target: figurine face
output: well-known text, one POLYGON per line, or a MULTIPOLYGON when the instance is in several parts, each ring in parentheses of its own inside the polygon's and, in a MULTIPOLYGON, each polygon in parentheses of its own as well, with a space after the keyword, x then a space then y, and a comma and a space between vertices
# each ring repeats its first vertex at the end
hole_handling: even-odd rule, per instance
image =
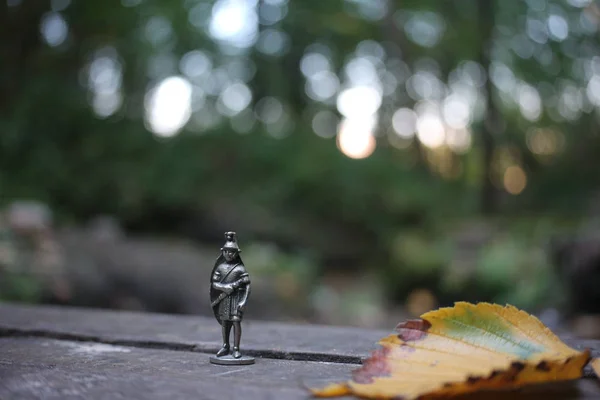
POLYGON ((228 249, 224 249, 223 251, 223 255, 227 262, 231 262, 235 257, 236 252, 234 250, 228 249))

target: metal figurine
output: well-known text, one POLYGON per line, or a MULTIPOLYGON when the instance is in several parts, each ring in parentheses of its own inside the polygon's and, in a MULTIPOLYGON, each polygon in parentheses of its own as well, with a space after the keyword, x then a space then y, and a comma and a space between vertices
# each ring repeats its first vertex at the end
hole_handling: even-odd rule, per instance
POLYGON ((225 232, 226 241, 221 250, 221 254, 216 261, 211 274, 211 284, 210 293, 211 303, 216 319, 222 327, 223 345, 216 355, 210 358, 211 363, 222 365, 245 365, 254 363, 254 358, 242 355, 240 351, 241 329, 241 324, 246 305, 250 292, 250 279, 240 256, 241 251, 237 243, 236 232, 225 232), (234 341, 233 352, 230 351, 230 333, 233 326, 234 332, 234 341))

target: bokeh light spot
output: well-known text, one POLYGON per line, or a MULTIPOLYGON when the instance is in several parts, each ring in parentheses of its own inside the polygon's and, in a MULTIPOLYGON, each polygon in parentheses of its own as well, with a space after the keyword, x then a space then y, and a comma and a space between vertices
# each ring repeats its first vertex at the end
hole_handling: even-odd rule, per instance
POLYGON ((243 83, 239 82, 235 82, 224 89, 220 97, 220 101, 225 108, 223 111, 224 115, 233 116, 239 113, 248 107, 252 99, 252 93, 248 87, 243 83))
POLYGON ((412 110, 408 108, 400 108, 393 114, 392 119, 392 125, 395 132, 401 137, 407 139, 411 138, 414 136, 416 129, 417 117, 416 113, 412 110))
POLYGON ((431 114, 424 114, 418 118, 417 125, 417 135, 419 139, 425 146, 433 149, 441 146, 444 144, 446 135, 444 126, 441 120, 438 116, 431 114))
POLYGON ((374 151, 376 146, 376 140, 373 134, 375 123, 374 118, 347 118, 340 123, 337 139, 337 146, 343 154, 350 158, 357 159, 361 159, 369 157, 374 151))
POLYGON ((451 95, 446 98, 443 105, 443 109, 444 119, 449 126, 456 129, 462 129, 466 127, 470 124, 471 116, 471 111, 468 103, 461 96, 455 95, 451 95))
POLYGON ((258 17, 256 9, 256 2, 243 0, 218 0, 213 7, 209 28, 209 32, 212 37, 237 47, 244 48, 251 47, 256 42, 258 35, 258 17))
POLYGON ((348 118, 361 118, 368 117, 376 113, 380 106, 381 105, 382 97, 380 92, 374 88, 369 86, 358 86, 344 90, 338 95, 337 102, 337 107, 341 114, 348 118))
POLYGON ((332 138, 336 136, 337 132, 337 127, 339 123, 339 120, 336 114, 332 112, 327 110, 323 110, 316 113, 312 119, 311 125, 315 134, 321 137, 326 138, 332 138))
POLYGON ((174 135, 186 124, 190 117, 191 111, 192 85, 186 79, 178 76, 172 76, 163 80, 153 89, 147 93, 145 102, 146 114, 146 120, 148 128, 158 136, 169 137, 174 135))
POLYGON ((520 85, 517 96, 518 96, 518 102, 520 109, 522 115, 527 119, 533 122, 537 121, 540 118, 542 110, 542 102, 541 98, 537 89, 530 85, 524 83, 520 85))
POLYGON ((280 56, 286 53, 289 47, 290 40, 288 36, 285 32, 275 29, 266 29, 261 32, 256 47, 259 51, 265 54, 273 56, 280 56))
POLYGON ((531 152, 537 155, 546 156, 551 156, 562 150, 565 141, 563 134, 557 130, 545 128, 537 128, 533 129, 530 129, 527 133, 526 139, 527 145, 531 152))
POLYGON ((600 75, 594 75, 588 83, 586 90, 587 96, 591 103, 600 108, 600 75))
POLYGON ((548 19, 547 23, 549 32, 553 39, 557 41, 563 41, 568 37, 569 33, 569 26, 567 20, 563 17, 559 15, 551 15, 548 19))
POLYGON ((423 12, 412 12, 411 15, 405 23, 397 20, 397 22, 401 27, 403 25, 408 37, 416 43, 424 47, 435 47, 441 39, 445 31, 446 27, 445 21, 442 16, 437 13, 429 11, 425 11, 423 12))
POLYGON ((309 52, 303 56, 300 62, 300 68, 305 77, 309 78, 318 73, 325 71, 329 71, 331 65, 329 59, 324 55, 320 53, 314 52, 309 52))
POLYGON ((52 12, 43 16, 41 23, 40 30, 44 39, 49 46, 54 47, 61 45, 67 39, 68 33, 68 27, 67 23, 60 13, 52 12))
POLYGON ((505 190, 509 193, 513 195, 517 195, 523 192, 527 184, 527 179, 526 175, 524 171, 520 166, 516 165, 512 165, 505 170, 503 182, 505 190))
POLYGON ((446 134, 445 141, 447 145, 450 149, 456 153, 460 154, 464 154, 470 150, 472 143, 472 135, 471 131, 467 128, 460 129, 447 129, 446 134))
POLYGON ((202 51, 198 50, 192 50, 184 55, 181 59, 179 65, 181 72, 191 79, 199 77, 205 74, 211 70, 212 66, 212 62, 208 55, 202 51))
POLYGON ((312 99, 318 101, 324 101, 331 98, 337 94, 340 84, 337 75, 329 71, 323 71, 312 75, 307 80, 305 89, 308 96, 312 99))
POLYGON ((256 117, 262 122, 267 125, 271 125, 275 124, 281 120, 284 116, 285 111, 282 102, 277 98, 268 96, 261 99, 256 103, 255 110, 256 117))

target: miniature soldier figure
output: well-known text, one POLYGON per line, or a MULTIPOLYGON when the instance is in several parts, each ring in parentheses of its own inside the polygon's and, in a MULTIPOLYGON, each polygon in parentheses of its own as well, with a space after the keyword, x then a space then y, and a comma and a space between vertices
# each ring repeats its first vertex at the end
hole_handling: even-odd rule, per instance
POLYGON ((240 256, 241 251, 238 246, 235 232, 225 232, 226 243, 221 249, 221 254, 217 259, 211 274, 211 280, 210 297, 215 317, 222 327, 223 347, 216 353, 216 357, 209 358, 212 363, 224 365, 242 365, 254 363, 254 358, 242 355, 240 351, 241 329, 241 323, 246 305, 250 292, 250 279, 240 256), (234 330, 234 343, 232 355, 230 353, 230 334, 232 326, 234 330))

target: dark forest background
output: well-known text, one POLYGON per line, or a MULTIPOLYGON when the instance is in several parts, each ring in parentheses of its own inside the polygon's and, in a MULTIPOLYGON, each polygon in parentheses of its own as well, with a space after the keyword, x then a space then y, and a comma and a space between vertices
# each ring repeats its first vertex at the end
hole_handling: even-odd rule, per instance
POLYGON ((393 327, 397 319, 460 300, 507 302, 553 319, 600 312, 600 156, 600 2, 590 0, 460 1, 418 0, 119 0, 0 0, 0 204, 3 208, 0 298, 11 300, 205 314, 209 314, 207 278, 226 230, 237 231, 244 259, 256 284, 248 312, 257 318, 393 327))

